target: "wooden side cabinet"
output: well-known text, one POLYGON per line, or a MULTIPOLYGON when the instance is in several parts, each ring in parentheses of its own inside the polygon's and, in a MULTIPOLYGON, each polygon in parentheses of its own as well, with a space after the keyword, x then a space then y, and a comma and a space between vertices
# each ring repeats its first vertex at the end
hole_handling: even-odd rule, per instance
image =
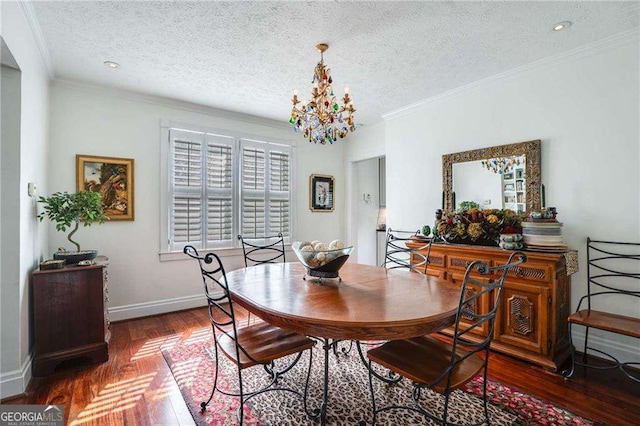
POLYGON ((88 357, 95 363, 108 361, 109 324, 106 313, 106 264, 87 266, 70 266, 60 269, 33 272, 32 287, 33 293, 33 320, 35 351, 33 365, 33 376, 40 376, 51 374, 60 362, 73 358, 88 357))
MULTIPOLYGON (((535 363, 556 372, 569 354, 569 341, 567 327, 567 319, 570 313, 570 277, 567 272, 565 257, 562 253, 548 253, 526 252, 528 258, 527 262, 511 270, 505 280, 505 287, 497 314, 493 335, 492 350, 502 352, 535 363)), ((505 265, 511 252, 491 247, 450 244, 433 244, 430 252, 427 273, 460 285, 468 265, 478 259, 485 261, 489 266, 505 265)), ((486 312, 490 309, 490 297, 485 297, 477 300, 472 308, 481 313, 486 312)), ((488 333, 486 326, 469 335, 468 340, 480 339, 488 333)), ((420 248, 424 243, 410 243, 406 245, 414 249, 420 248)), ((446 330, 450 335, 453 330, 446 330)))

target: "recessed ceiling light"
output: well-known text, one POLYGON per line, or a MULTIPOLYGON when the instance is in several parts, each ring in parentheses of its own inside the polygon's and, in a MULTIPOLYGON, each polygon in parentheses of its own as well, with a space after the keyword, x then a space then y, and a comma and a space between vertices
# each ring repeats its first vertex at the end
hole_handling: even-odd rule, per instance
POLYGON ((571 22, 569 21, 563 21, 554 25, 553 28, 554 31, 560 31, 565 29, 571 26, 571 22))
POLYGON ((120 67, 120 64, 117 63, 112 61, 106 61, 105 60, 104 65, 110 68, 115 69, 120 67))

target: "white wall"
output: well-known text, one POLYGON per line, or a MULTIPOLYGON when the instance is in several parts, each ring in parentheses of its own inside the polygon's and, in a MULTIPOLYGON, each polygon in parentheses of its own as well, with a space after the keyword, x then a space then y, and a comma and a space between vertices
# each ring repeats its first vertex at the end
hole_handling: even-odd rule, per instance
POLYGON ((356 200, 355 204, 357 211, 357 232, 356 259, 358 263, 376 265, 376 232, 377 220, 379 209, 379 191, 378 158, 355 162, 356 174, 356 200), (370 195, 368 202, 364 197, 364 193, 370 195))
MULTIPOLYGON (((203 305, 201 282, 196 264, 180 255, 181 260, 160 262, 159 258, 160 210, 160 121, 164 120, 295 141, 297 163, 295 180, 297 239, 332 241, 346 238, 343 227, 344 203, 344 182, 343 145, 339 143, 324 146, 311 144, 290 129, 283 118, 283 124, 248 117, 228 118, 229 114, 184 103, 68 82, 57 82, 53 85, 51 105, 51 137, 49 185, 50 192, 76 190, 75 154, 131 158, 135 159, 135 221, 117 221, 80 229, 75 236, 82 247, 95 249, 109 257, 109 309, 112 320, 116 320, 203 305), (309 175, 313 173, 326 174, 335 176, 335 211, 331 213, 313 213, 308 208, 309 175)), ((227 271, 244 265, 241 250, 220 251, 227 271)), ((50 226, 49 253, 66 244, 65 236, 50 226)), ((289 253, 288 260, 295 260, 293 253, 289 253)))
MULTIPOLYGON (((389 119, 386 127, 388 223, 396 227, 412 228, 421 223, 433 223, 432 213, 441 203, 441 155, 489 146, 538 139, 542 139, 542 183, 546 185, 547 205, 557 207, 566 243, 579 251, 581 270, 572 277, 572 308, 576 308, 579 297, 586 293, 586 237, 623 241, 640 241, 640 133, 639 129, 640 103, 639 43, 637 35, 607 48, 592 49, 532 67, 439 99, 420 108, 389 119)), ((640 360, 638 341, 615 335, 593 332, 594 344, 605 345, 623 358, 640 360)), ((620 312, 638 316, 640 302, 630 301, 620 307, 620 312)), ((578 342, 583 334, 574 333, 578 342)))
POLYGON ((29 326, 30 322, 29 303, 30 294, 29 290, 30 274, 38 265, 43 256, 46 239, 46 226, 38 223, 35 217, 35 200, 27 196, 27 182, 34 182, 44 191, 47 186, 46 177, 47 163, 49 85, 48 76, 39 52, 37 43, 32 34, 23 6, 16 2, 2 2, 0 6, 2 35, 21 70, 21 121, 20 126, 19 181, 17 189, 19 208, 19 223, 13 224, 19 233, 19 244, 13 250, 19 250, 18 269, 18 281, 0 282, 4 294, 9 294, 11 299, 2 301, 1 352, 3 359, 0 375, 0 397, 3 398, 23 392, 30 378, 30 353, 29 326), (11 312, 5 314, 5 308, 11 312))

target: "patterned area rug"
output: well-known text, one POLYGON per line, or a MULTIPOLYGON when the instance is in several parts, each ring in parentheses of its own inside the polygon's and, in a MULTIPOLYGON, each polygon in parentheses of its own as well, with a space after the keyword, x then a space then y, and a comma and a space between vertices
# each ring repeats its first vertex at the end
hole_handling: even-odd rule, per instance
MULTIPOLYGON (((196 331, 172 344, 163 348, 162 352, 177 382, 196 424, 201 425, 238 425, 237 413, 238 399, 216 393, 205 414, 200 412, 200 403, 208 398, 212 387, 215 362, 211 348, 213 341, 210 328, 196 331)), ((367 371, 360 359, 354 346, 349 355, 329 356, 329 395, 327 425, 356 425, 361 420, 372 421, 367 371)), ((492 381, 488 381, 491 425, 594 425, 594 423, 555 406, 492 381)), ((251 399, 244 409, 244 424, 249 425, 317 425, 305 413, 301 397, 289 392, 267 392, 251 399)), ((473 423, 481 421, 483 412, 482 395, 482 378, 479 376, 462 389, 454 392, 450 401, 450 420, 460 423, 473 423)), ((410 385, 405 379, 398 385, 390 386, 374 380, 377 403, 380 407, 393 404, 410 405, 410 385)), ((318 345, 314 348, 309 395, 309 409, 318 408, 322 399, 323 351, 318 345)), ((386 412, 379 415, 377 420, 379 425, 395 425, 434 424, 423 416, 404 410, 386 412)), ((298 364, 279 381, 279 386, 293 388, 303 392, 309 356, 305 354, 298 364)), ((220 354, 221 370, 218 380, 219 385, 226 389, 237 390, 238 383, 236 368, 227 358, 220 354)), ((256 366, 243 371, 243 381, 245 389, 255 389, 266 382, 267 376, 262 367, 256 366)), ((443 399, 438 393, 425 391, 422 398, 425 407, 429 407, 432 412, 442 413, 443 399)))

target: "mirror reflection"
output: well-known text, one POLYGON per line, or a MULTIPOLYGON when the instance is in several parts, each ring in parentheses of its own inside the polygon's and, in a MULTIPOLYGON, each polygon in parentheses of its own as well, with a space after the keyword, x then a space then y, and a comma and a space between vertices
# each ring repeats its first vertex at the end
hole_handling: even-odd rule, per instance
POLYGON ((455 208, 460 209, 463 202, 476 204, 481 209, 509 209, 522 214, 526 211, 526 155, 521 155, 485 159, 453 164, 453 188, 455 195, 455 208))

